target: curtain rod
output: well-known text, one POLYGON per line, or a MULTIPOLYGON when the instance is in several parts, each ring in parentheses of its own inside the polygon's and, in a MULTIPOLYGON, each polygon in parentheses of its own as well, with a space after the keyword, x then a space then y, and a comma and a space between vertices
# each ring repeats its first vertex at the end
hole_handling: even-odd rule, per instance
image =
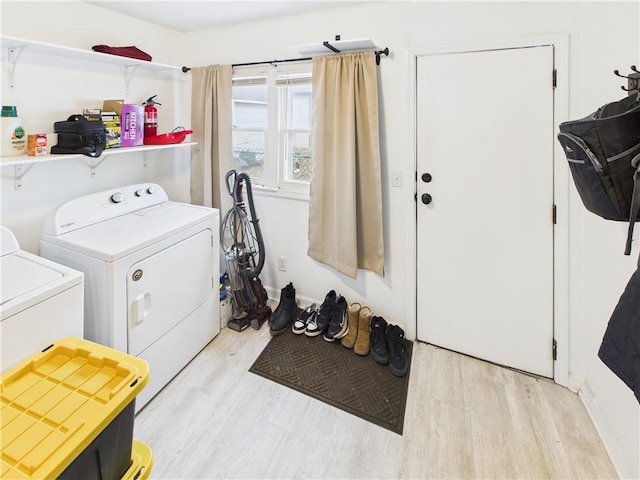
MULTIPOLYGON (((235 64, 232 64, 232 67, 251 66, 265 64, 285 63, 292 62, 307 61, 312 60, 312 57, 307 57, 303 58, 298 58, 277 60, 252 62, 235 64)), ((382 55, 389 56, 389 50, 387 46, 384 50, 375 51, 376 57, 376 64, 379 65, 380 63, 380 56, 382 55)), ((181 70, 185 73, 189 72, 192 69, 189 67, 183 66, 181 70)))

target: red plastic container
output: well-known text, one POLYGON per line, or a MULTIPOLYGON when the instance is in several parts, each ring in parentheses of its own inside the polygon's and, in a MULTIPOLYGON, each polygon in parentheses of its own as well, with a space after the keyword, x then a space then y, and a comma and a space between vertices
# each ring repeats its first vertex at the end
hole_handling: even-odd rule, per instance
POLYGON ((188 135, 194 132, 191 130, 182 130, 169 133, 144 138, 144 145, 156 145, 175 144, 183 142, 187 135, 188 135))

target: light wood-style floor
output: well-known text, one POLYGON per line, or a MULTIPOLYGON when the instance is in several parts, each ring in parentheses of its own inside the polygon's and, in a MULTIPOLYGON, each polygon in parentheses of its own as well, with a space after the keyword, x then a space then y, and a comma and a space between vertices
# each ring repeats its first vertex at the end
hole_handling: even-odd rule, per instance
POLYGON ((530 376, 422 343, 414 345, 404 429, 401 436, 247 371, 270 338, 266 324, 260 331, 248 329, 241 333, 225 329, 153 400, 135 418, 134 437, 150 446, 155 457, 151 478, 299 478, 303 479, 408 478, 557 478, 568 479, 617 478, 615 471, 583 406, 577 395, 551 381, 530 376))

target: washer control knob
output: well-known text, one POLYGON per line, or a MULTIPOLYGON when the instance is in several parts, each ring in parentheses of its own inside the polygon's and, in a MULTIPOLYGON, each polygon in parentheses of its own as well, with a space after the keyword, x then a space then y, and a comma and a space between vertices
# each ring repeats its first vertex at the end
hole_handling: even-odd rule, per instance
POLYGON ((143 189, 139 189, 135 191, 135 196, 140 197, 142 197, 144 195, 145 191, 143 189))
POLYGON ((148 194, 152 194, 155 193, 155 188, 153 186, 149 186, 146 191, 147 191, 148 194))
POLYGON ((120 203, 124 201, 124 195, 120 192, 115 192, 111 197, 111 201, 114 203, 120 203))

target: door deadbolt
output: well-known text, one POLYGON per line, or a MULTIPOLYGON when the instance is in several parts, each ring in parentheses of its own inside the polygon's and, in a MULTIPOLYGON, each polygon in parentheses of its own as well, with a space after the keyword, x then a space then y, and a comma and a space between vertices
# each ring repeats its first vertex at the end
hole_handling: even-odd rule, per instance
POLYGON ((142 278, 143 274, 143 270, 142 269, 138 269, 134 271, 132 275, 132 280, 134 281, 138 281, 142 278))
POLYGON ((432 178, 432 175, 428 173, 423 173, 421 176, 422 181, 426 183, 427 183, 431 182, 432 178))
POLYGON ((421 199, 423 204, 430 204, 432 201, 432 197, 430 194, 426 193, 424 193, 423 195, 422 193, 421 199))

